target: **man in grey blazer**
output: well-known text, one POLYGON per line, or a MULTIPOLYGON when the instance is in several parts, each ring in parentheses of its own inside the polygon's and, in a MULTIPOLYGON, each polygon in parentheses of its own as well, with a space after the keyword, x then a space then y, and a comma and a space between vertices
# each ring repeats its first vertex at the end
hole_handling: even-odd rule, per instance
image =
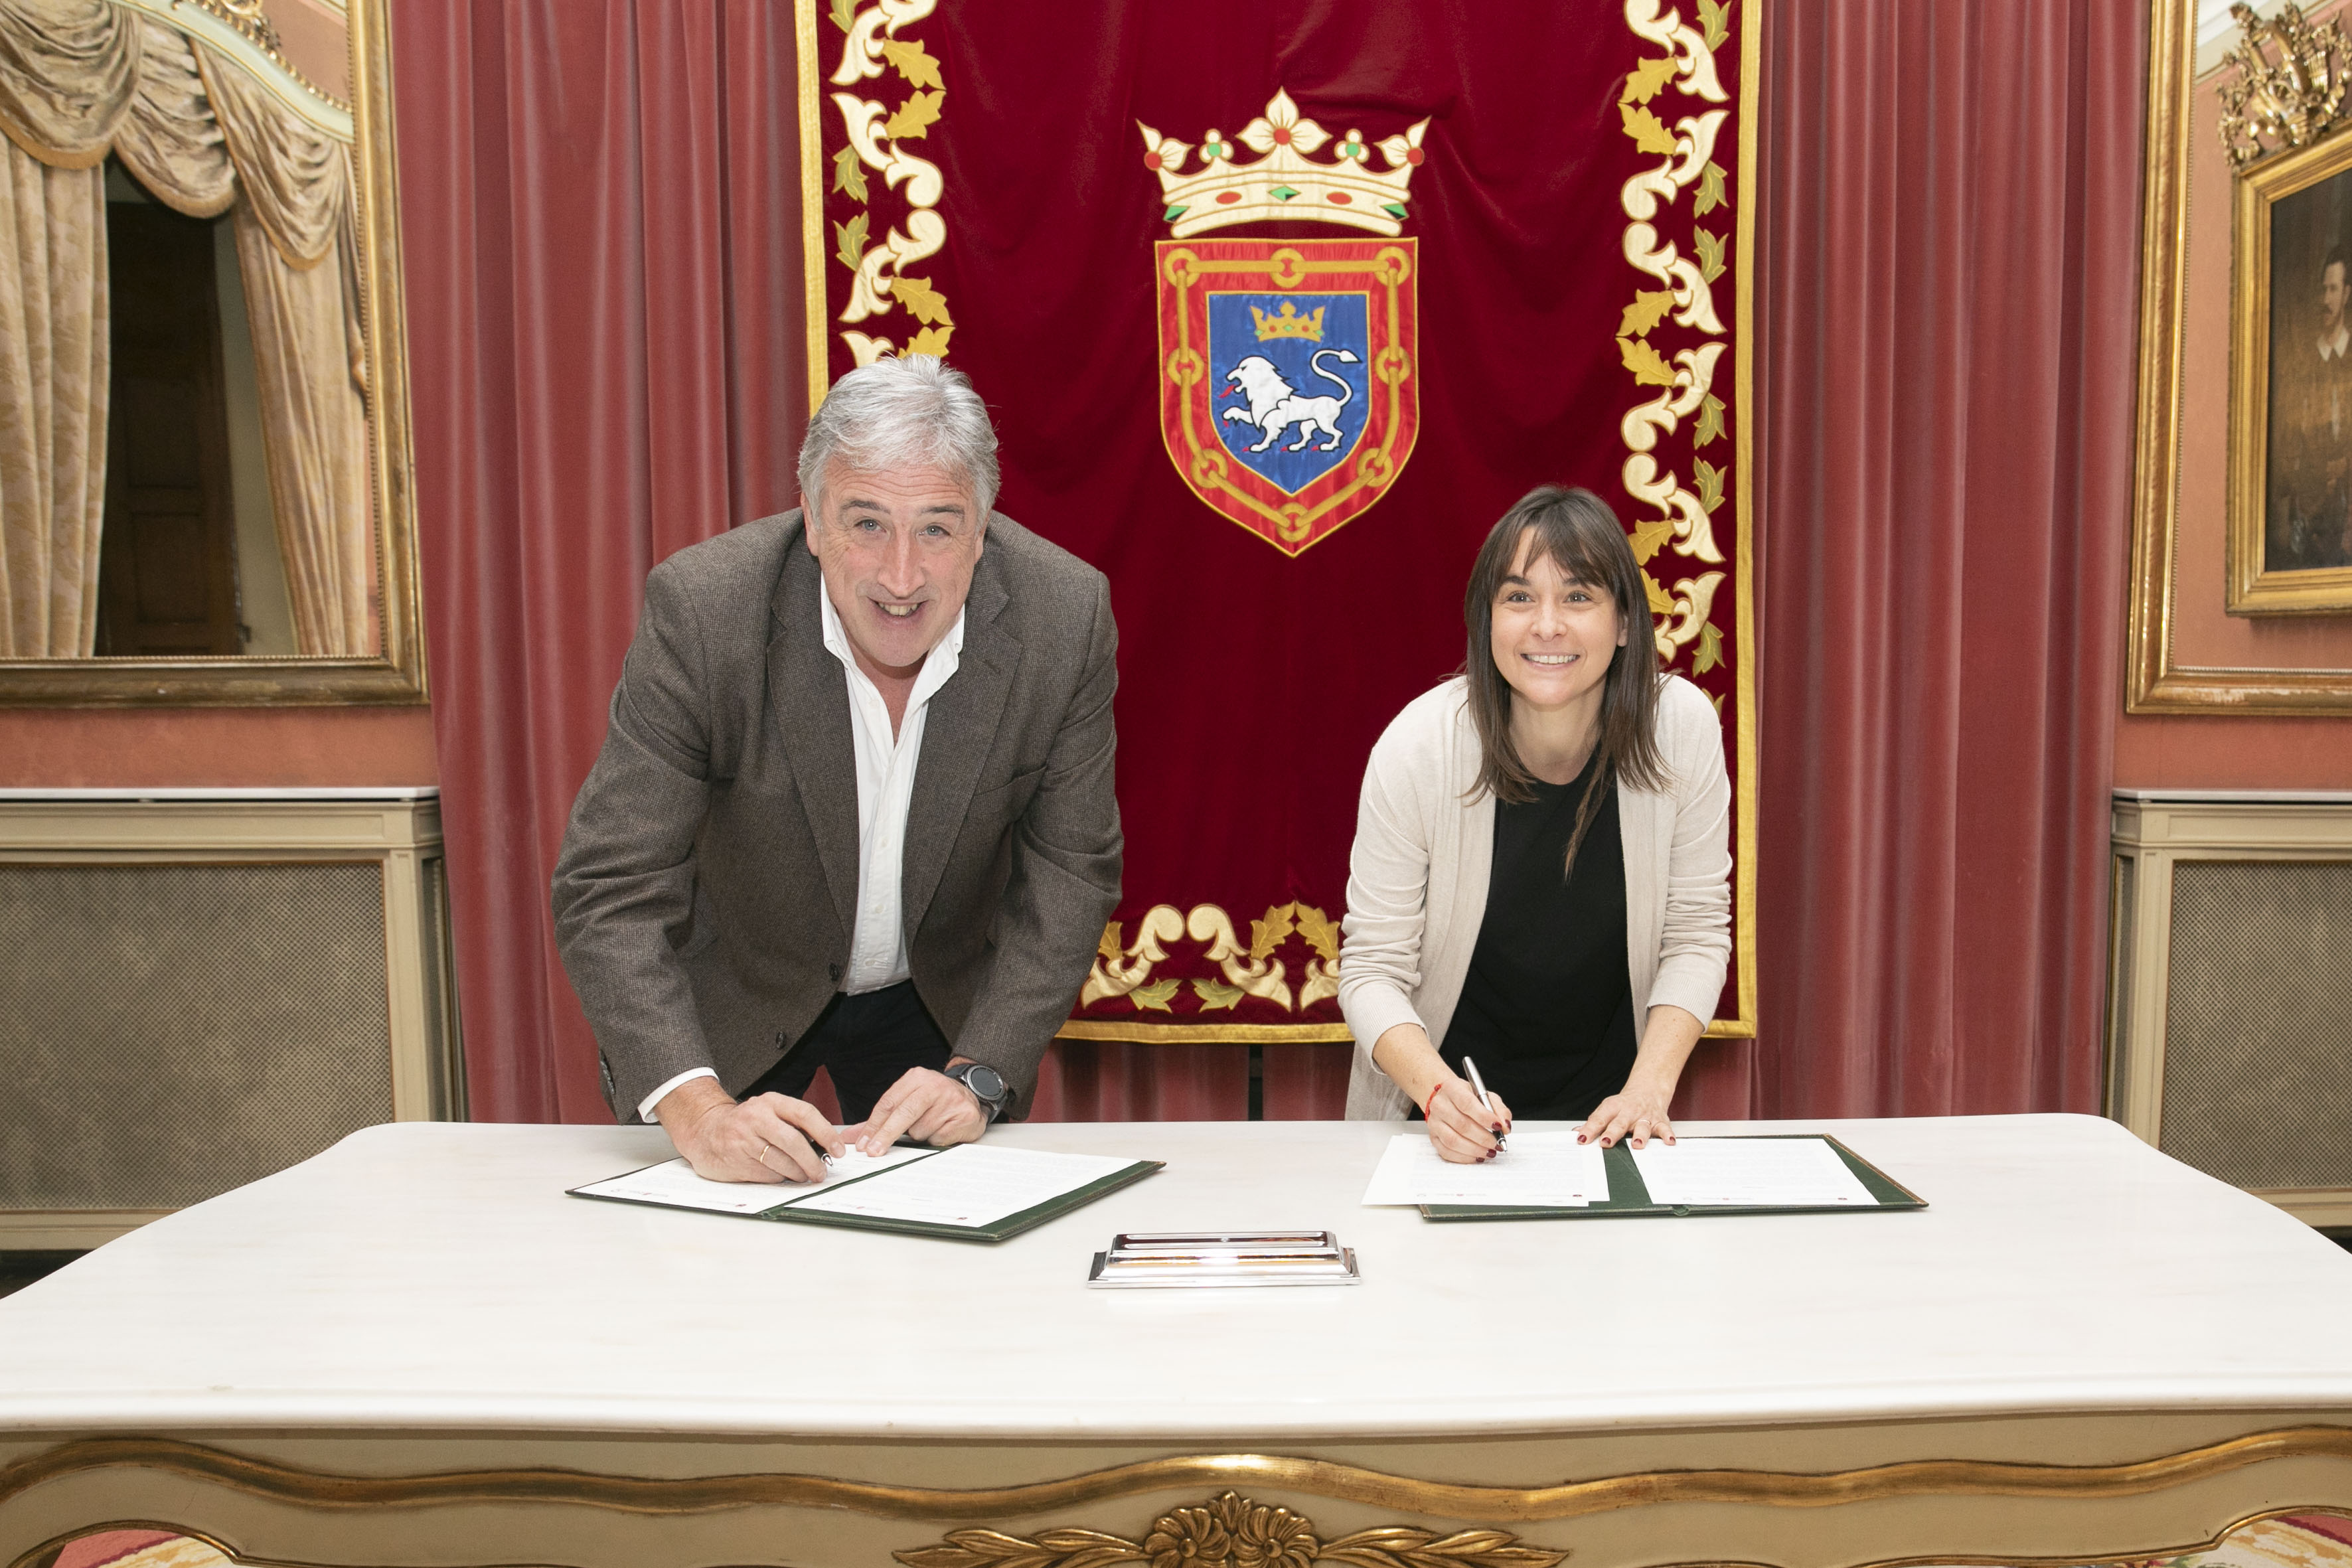
POLYGON ((611 703, 607 740, 575 803, 552 883, 562 959, 597 1036, 604 1089, 617 1116, 657 1120, 700 1175, 729 1181, 813 1180, 850 1144, 878 1153, 903 1134, 938 1144, 966 1141, 1026 1104, 1043 1053, 1076 995, 1119 889, 1122 842, 1113 785, 1116 629, 1102 574, 991 510, 997 485, 994 433, 969 380, 924 356, 863 366, 837 383, 811 423, 798 467, 803 510, 755 521, 668 558, 648 576, 643 616, 611 703), (850 1136, 800 1098, 820 1065, 831 1072, 850 1136))

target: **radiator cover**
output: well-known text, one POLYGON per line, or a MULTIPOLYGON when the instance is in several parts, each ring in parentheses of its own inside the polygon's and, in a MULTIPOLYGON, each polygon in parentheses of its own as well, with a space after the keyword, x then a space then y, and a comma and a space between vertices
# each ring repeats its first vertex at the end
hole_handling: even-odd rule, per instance
POLYGON ((2118 795, 2114 828, 2116 919, 2110 1016, 2108 1087, 2110 1113, 2167 1152, 2326 1226, 2352 1225, 2352 796, 2295 795, 2215 799, 2144 794, 2118 795))
POLYGON ((0 1053, 11 1087, 0 1111, 0 1247, 92 1246, 141 1222, 283 1169, 362 1127, 398 1118, 451 1116, 459 1110, 453 998, 449 994, 437 807, 426 800, 0 800, 0 1053))

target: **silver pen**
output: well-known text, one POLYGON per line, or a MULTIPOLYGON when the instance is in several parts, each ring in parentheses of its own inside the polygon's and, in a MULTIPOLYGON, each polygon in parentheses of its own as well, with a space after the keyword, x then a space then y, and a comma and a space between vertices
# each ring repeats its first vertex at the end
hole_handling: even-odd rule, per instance
MULTIPOLYGON (((1480 1104, 1491 1117, 1495 1114, 1491 1100, 1473 1059, 1465 1055, 1462 1061, 1480 1104)), ((1497 1131, 1496 1137, 1496 1145, 1498 1152, 1506 1152, 1507 1147, 1505 1136, 1497 1131)), ((1499 1126, 1497 1122, 1489 1126, 1499 1126)))

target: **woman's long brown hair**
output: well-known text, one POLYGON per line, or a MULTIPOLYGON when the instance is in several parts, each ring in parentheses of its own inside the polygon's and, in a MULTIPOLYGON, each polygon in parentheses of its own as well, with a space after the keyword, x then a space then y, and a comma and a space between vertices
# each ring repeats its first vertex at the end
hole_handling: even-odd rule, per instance
POLYGON ((1468 706, 1481 745, 1481 765, 1468 798, 1490 792, 1500 802, 1522 804, 1534 799, 1534 776, 1519 755, 1509 731, 1513 690, 1495 660, 1491 642, 1494 601, 1525 549, 1529 562, 1546 556, 1570 579, 1610 594, 1627 635, 1605 675, 1592 767, 1598 767, 1580 803, 1562 875, 1568 875, 1605 790, 1621 775, 1640 789, 1664 789, 1667 772, 1655 740, 1657 692, 1661 680, 1645 591, 1625 532, 1608 503, 1588 489, 1543 486, 1523 497, 1495 524, 1475 559, 1465 597, 1468 706))

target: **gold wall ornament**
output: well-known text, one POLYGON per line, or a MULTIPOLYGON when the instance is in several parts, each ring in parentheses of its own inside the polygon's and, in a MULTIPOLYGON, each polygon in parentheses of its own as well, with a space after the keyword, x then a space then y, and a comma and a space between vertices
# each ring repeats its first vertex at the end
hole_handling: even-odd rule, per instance
POLYGON ((2219 129, 2225 152, 2233 168, 2241 170, 2274 152, 2313 144, 2341 120, 2347 86, 2347 42, 2336 17, 2315 27, 2295 3, 2286 4, 2273 19, 2262 19, 2244 0, 2238 0, 2230 12, 2242 32, 2240 43, 2222 56, 2221 67, 2240 73, 2218 88, 2222 111, 2219 129), (2266 40, 2276 47, 2275 62, 2263 53, 2266 40))
POLYGON ((1396 1525, 1360 1531, 1327 1543, 1318 1541, 1309 1518, 1227 1491, 1199 1505, 1172 1509, 1157 1518, 1141 1543, 1091 1530, 1050 1530, 1028 1539, 989 1530, 951 1531, 940 1544, 893 1553, 908 1568, 1106 1568, 1118 1563, 1149 1563, 1151 1568, 1307 1568, 1323 1562, 1372 1568, 1553 1568, 1568 1552, 1524 1544, 1506 1531, 1473 1529, 1441 1537, 1434 1531, 1396 1525))

